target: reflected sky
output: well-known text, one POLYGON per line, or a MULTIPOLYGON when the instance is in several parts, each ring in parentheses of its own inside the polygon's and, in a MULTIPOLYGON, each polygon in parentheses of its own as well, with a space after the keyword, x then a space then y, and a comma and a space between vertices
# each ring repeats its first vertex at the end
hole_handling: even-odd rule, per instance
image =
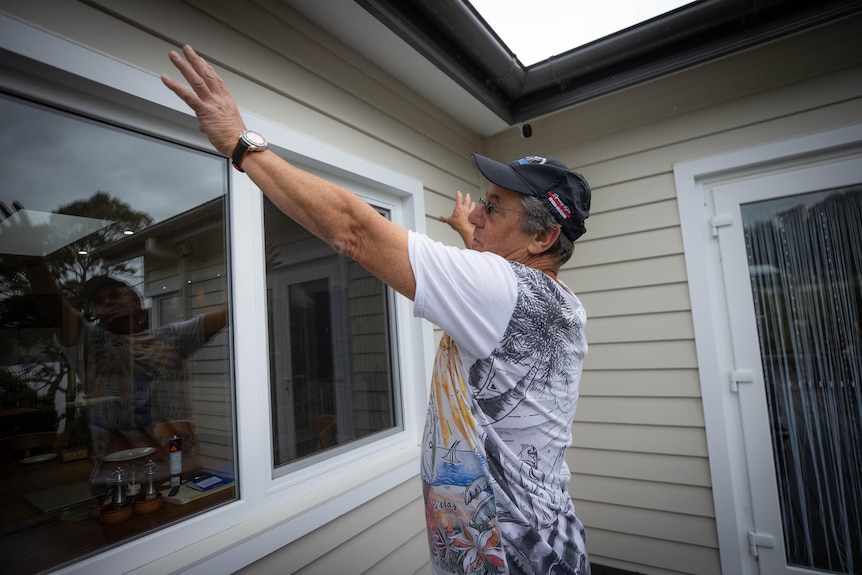
POLYGON ((223 194, 226 188, 225 160, 218 156, 190 149, 60 112, 0 94, 0 182, 0 199, 8 205, 17 200, 27 208, 40 211, 54 211, 60 206, 76 200, 89 198, 98 191, 103 191, 129 204, 133 210, 147 212, 158 223, 223 194))

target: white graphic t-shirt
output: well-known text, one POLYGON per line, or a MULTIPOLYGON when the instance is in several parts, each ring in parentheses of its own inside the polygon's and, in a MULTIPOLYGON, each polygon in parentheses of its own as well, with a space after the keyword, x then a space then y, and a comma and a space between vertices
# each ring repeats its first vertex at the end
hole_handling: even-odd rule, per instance
POLYGON ((541 272, 490 254, 444 246, 420 234, 410 233, 410 257, 417 283, 414 313, 441 327, 445 332, 436 356, 423 441, 422 474, 432 566, 436 574, 508 573, 589 575, 584 532, 566 488, 571 475, 563 457, 569 447, 583 359, 588 349, 584 334, 586 314, 576 295, 541 272))

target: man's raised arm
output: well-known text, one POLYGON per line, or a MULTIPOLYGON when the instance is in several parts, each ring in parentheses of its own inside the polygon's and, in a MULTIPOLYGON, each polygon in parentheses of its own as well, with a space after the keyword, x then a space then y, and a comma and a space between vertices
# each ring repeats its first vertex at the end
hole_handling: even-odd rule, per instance
MULTIPOLYGON (((416 285, 408 255, 408 231, 384 217, 364 201, 349 191, 292 165, 270 150, 246 154, 241 167, 271 201, 293 220, 327 243, 337 252, 355 260, 381 280, 406 297, 413 299, 416 285)), ((163 82, 195 112, 201 129, 218 151, 227 157, 231 157, 242 133, 246 128, 238 108, 222 79, 211 66, 189 46, 183 46, 183 56, 172 50, 170 59, 187 81, 191 90, 166 75, 162 75, 163 82)))

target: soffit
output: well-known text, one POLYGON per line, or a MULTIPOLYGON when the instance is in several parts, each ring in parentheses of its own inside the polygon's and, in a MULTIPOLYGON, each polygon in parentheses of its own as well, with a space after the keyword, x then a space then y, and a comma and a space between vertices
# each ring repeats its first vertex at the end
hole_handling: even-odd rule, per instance
POLYGON ((862 0, 700 0, 664 15, 524 68, 468 2, 460 0, 286 0, 285 2, 481 136, 489 136, 504 129, 574 105, 862 11, 862 0))

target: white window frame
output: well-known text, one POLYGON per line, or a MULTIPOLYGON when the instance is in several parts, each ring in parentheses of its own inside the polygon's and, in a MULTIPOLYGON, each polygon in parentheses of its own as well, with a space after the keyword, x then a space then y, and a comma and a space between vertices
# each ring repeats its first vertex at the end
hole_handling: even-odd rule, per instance
MULTIPOLYGON (((400 400, 400 429, 319 462, 281 477, 272 477, 271 421, 259 414, 270 412, 262 194, 245 175, 231 169, 229 215, 231 262, 231 320, 238 449, 239 499, 65 567, 58 573, 138 572, 232 573, 418 475, 420 442, 433 355, 433 326, 412 316, 412 303, 392 291, 396 328, 396 395, 400 400)), ((163 85, 157 74, 148 72, 0 13, 0 48, 13 56, 0 69, 0 88, 116 124, 131 127, 200 149, 212 150, 187 107, 163 85)), ((422 182, 367 161, 297 131, 243 111, 248 127, 265 134, 275 150, 291 161, 340 184, 390 211, 393 222, 424 233, 424 199, 422 182)), ((165 71, 172 71, 165 52, 165 71)))

